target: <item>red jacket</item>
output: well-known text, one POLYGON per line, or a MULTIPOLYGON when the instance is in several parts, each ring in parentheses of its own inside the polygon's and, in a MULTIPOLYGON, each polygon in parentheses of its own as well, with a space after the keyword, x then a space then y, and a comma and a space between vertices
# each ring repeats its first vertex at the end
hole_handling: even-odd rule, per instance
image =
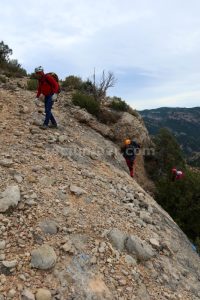
POLYGON ((56 93, 58 93, 59 89, 59 86, 55 79, 51 76, 47 74, 44 74, 39 80, 37 95, 38 98, 42 93, 45 96, 56 93))

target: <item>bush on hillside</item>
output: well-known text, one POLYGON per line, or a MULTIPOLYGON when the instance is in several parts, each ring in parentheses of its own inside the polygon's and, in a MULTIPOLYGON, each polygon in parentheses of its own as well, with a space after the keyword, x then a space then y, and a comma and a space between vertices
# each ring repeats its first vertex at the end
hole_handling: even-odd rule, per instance
POLYGON ((127 112, 132 115, 138 119, 142 120, 142 119, 138 112, 136 112, 138 111, 134 109, 129 106, 128 111, 127 112))
POLYGON ((93 95, 94 87, 93 83, 88 79, 87 81, 83 81, 80 87, 80 90, 81 92, 89 95, 93 95))
POLYGON ((123 100, 119 97, 114 96, 111 101, 110 106, 110 108, 116 111, 123 112, 127 112, 137 118, 138 118, 142 119, 141 118, 139 114, 136 110, 132 108, 123 100))
POLYGON ((8 45, 4 44, 4 43, 2 40, 0 43, 0 62, 1 64, 9 61, 9 56, 12 55, 12 49, 10 49, 8 45))
POLYGON ((91 96, 87 95, 78 92, 73 95, 72 100, 73 104, 82 108, 84 108, 90 113, 96 116, 98 116, 100 108, 100 106, 98 102, 91 96))
POLYGON ((80 90, 82 83, 82 79, 79 77, 73 75, 69 75, 71 76, 66 77, 64 81, 62 83, 62 88, 67 91, 76 90, 80 90))
POLYGON ((200 217, 199 219, 200 211, 200 201, 199 203, 200 195, 200 174, 197 174, 188 170, 185 173, 185 178, 181 180, 173 182, 168 178, 162 178, 156 182, 157 190, 155 199, 174 219, 177 223, 187 235, 190 238, 195 242, 196 239, 200 238, 200 217))
POLYGON ((155 155, 151 157, 149 157, 145 159, 146 161, 147 169, 150 175, 153 180, 157 180, 162 176, 167 177, 169 173, 170 170, 174 167, 184 170, 186 166, 183 154, 179 144, 174 136, 168 129, 164 128, 163 128, 159 131, 158 135, 153 138, 153 140, 155 147, 155 155))
POLYGON ((146 169, 152 180, 154 180, 156 187, 155 199, 171 216, 177 223, 185 233, 198 248, 197 242, 200 238, 200 217, 199 219, 200 211, 200 173, 192 171, 186 166, 182 151, 176 139, 169 130, 163 128, 154 139, 155 151, 155 155, 146 159, 145 160, 146 169), (175 181, 171 181, 171 169, 174 167, 186 173, 183 179, 175 181))
POLYGON ((29 79, 27 82, 27 89, 31 91, 33 91, 37 90, 38 85, 38 81, 35 79, 29 79))
POLYGON ((6 75, 8 77, 13 77, 11 76, 18 77, 22 77, 27 75, 26 70, 21 67, 21 66, 16 59, 10 60, 10 54, 11 56, 13 52, 12 49, 10 49, 8 45, 4 44, 4 43, 2 40, 0 43, 0 66, 2 73, 6 75))
POLYGON ((102 107, 100 110, 100 112, 98 116, 98 120, 103 123, 107 125, 111 125, 116 123, 120 118, 121 117, 121 113, 119 111, 115 111, 107 108, 102 107))
POLYGON ((113 97, 111 103, 110 102, 110 107, 114 110, 118 111, 127 112, 129 108, 128 104, 120 98, 118 97, 113 97))

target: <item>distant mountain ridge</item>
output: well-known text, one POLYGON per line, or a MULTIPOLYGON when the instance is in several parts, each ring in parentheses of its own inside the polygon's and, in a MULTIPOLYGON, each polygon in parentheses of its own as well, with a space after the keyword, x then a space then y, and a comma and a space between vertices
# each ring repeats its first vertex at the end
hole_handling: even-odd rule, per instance
POLYGON ((140 113, 144 120, 145 124, 148 129, 150 134, 153 135, 157 134, 160 128, 167 128, 173 132, 181 146, 188 159, 192 164, 200 166, 200 107, 187 108, 183 108, 175 107, 177 108, 164 107, 160 107, 162 108, 148 110, 148 109, 140 111, 140 113))

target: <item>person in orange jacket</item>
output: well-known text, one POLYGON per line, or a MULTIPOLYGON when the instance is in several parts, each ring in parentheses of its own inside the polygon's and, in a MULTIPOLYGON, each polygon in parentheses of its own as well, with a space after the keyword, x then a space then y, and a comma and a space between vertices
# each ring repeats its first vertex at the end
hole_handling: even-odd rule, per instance
POLYGON ((51 126, 49 127, 57 128, 57 123, 51 111, 52 110, 53 102, 57 99, 57 95, 59 91, 59 86, 55 79, 51 76, 49 74, 45 74, 43 69, 40 65, 40 67, 35 68, 35 73, 38 80, 38 89, 36 97, 36 104, 38 100, 40 96, 40 95, 44 95, 45 99, 45 119, 43 125, 40 127, 43 129, 47 129, 49 126, 49 121, 51 121, 51 126))
POLYGON ((140 149, 140 145, 135 141, 131 141, 131 139, 125 139, 124 141, 124 145, 121 149, 121 153, 122 152, 125 159, 130 172, 130 176, 133 177, 134 175, 134 167, 136 156, 138 149, 140 149))

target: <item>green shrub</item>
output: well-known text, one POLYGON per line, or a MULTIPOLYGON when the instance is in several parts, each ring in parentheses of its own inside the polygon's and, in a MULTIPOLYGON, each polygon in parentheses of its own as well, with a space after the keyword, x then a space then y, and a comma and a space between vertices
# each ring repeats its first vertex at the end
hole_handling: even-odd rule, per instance
POLYGON ((27 83, 27 89, 31 91, 33 91, 37 90, 38 84, 37 80, 35 79, 29 79, 27 83))
POLYGON ((120 98, 118 97, 113 97, 112 101, 110 105, 110 106, 113 110, 120 111, 124 111, 122 112, 128 111, 129 107, 127 103, 120 98))
POLYGON ((10 59, 10 54, 11 56, 13 52, 12 49, 10 49, 8 45, 6 45, 2 40, 0 43, 0 67, 2 71, 3 69, 5 76, 7 72, 8 73, 7 77, 22 77, 27 75, 26 70, 21 67, 21 66, 16 59, 10 59))
POLYGON ((12 61, 11 59, 8 63, 7 67, 9 71, 13 74, 14 74, 15 77, 22 77, 27 75, 26 70, 21 67, 21 64, 18 63, 18 60, 14 59, 12 61))
POLYGON ((79 77, 73 75, 69 75, 71 76, 66 77, 64 81, 62 83, 62 88, 68 91, 75 90, 73 89, 78 90, 81 88, 82 83, 82 79, 79 77))
POLYGON ((168 129, 162 128, 153 140, 154 141, 155 153, 150 157, 145 159, 145 166, 150 178, 154 181, 156 188, 155 195, 155 199, 169 214, 196 246, 199 252, 200 250, 200 217, 199 219, 200 211, 200 173, 197 171, 190 170, 187 166, 184 159, 183 153, 175 137, 168 129), (180 180, 172 181, 171 169, 174 167, 184 172, 184 177, 180 180))
POLYGON ((137 110, 134 109, 129 106, 128 111, 127 112, 132 115, 139 119, 140 117, 139 112, 138 114, 137 110))
POLYGON ((32 79, 37 79, 37 76, 35 72, 30 74, 29 73, 29 78, 32 79))
POLYGON ((83 94, 77 92, 77 93, 74 94, 72 98, 72 101, 74 105, 79 106, 82 108, 84 108, 90 113, 96 116, 98 116, 100 108, 100 104, 91 96, 83 94))
POLYGON ((100 112, 98 118, 98 120, 102 123, 107 124, 105 125, 110 125, 114 124, 119 120, 121 116, 121 112, 112 110, 107 108, 101 107, 100 112))
POLYGON ((93 95, 94 87, 93 83, 88 79, 87 81, 83 81, 80 87, 80 91, 89 95, 93 95))

